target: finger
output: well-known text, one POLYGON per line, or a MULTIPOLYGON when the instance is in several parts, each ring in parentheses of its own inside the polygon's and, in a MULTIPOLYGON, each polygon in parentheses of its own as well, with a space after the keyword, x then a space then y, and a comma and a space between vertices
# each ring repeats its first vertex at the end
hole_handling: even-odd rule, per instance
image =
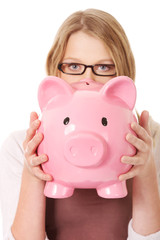
POLYGON ((36 133, 36 132, 38 129, 40 125, 40 120, 39 119, 35 119, 37 120, 33 121, 30 127, 31 128, 28 128, 26 135, 25 143, 27 143, 33 138, 36 133))
POLYGON ((129 132, 126 136, 126 140, 131 144, 138 150, 144 153, 146 152, 148 148, 147 149, 147 144, 142 140, 138 138, 134 135, 130 133, 129 132))
POLYGON ((36 152, 37 148, 43 139, 43 134, 39 132, 38 132, 27 145, 25 152, 25 156, 27 157, 34 154, 36 152))
POLYGON ((141 139, 146 142, 149 142, 150 141, 150 137, 147 131, 141 126, 137 123, 135 122, 134 121, 131 125, 131 127, 140 139, 141 139))
POLYGON ((139 165, 143 165, 144 163, 144 159, 140 157, 137 155, 136 155, 132 157, 130 156, 124 156, 121 158, 121 162, 126 164, 135 165, 135 166, 139 165))
POLYGON ((134 177, 138 174, 138 167, 134 166, 136 167, 132 167, 131 170, 130 170, 126 173, 125 174, 121 174, 119 177, 119 180, 122 181, 130 179, 134 177))
POLYGON ((38 120, 38 114, 35 112, 31 112, 30 117, 30 127, 32 123, 32 122, 36 120, 37 118, 38 120))
POLYGON ((146 130, 149 135, 151 135, 150 131, 149 122, 149 112, 147 111, 143 111, 141 114, 139 121, 140 125, 146 130))
POLYGON ((44 173, 42 169, 39 167, 34 167, 33 172, 36 177, 40 179, 45 181, 49 181, 53 180, 53 177, 51 175, 44 173))
POLYGON ((35 166, 34 167, 39 165, 47 161, 48 161, 48 159, 47 155, 43 154, 42 155, 33 157, 30 159, 30 162, 31 166, 35 166))

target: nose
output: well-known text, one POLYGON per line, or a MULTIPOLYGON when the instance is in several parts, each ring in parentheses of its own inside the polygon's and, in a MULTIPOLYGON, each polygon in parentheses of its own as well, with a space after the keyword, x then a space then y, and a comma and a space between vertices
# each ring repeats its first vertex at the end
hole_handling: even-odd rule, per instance
POLYGON ((80 167, 92 167, 100 165, 104 159, 104 155, 106 150, 106 144, 105 142, 100 136, 83 132, 85 133, 79 133, 70 137, 71 138, 67 139, 64 147, 64 153, 66 160, 70 162, 73 165, 80 167))
POLYGON ((92 73, 92 69, 88 67, 84 73, 83 76, 83 78, 88 79, 90 79, 95 80, 95 76, 93 72, 92 73))

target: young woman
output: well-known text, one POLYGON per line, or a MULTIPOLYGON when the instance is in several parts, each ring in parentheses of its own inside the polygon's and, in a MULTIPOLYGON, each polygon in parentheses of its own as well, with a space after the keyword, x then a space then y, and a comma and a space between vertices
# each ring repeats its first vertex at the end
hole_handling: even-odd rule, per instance
MULTIPOLYGON (((120 176, 120 180, 127 179, 128 193, 127 197, 120 199, 104 199, 99 197, 94 189, 76 189, 72 197, 65 199, 53 199, 45 198, 43 193, 45 181, 51 181, 52 177, 42 171, 40 164, 48 160, 45 154, 37 156, 36 151, 38 146, 43 139, 43 135, 36 132, 40 125, 37 113, 32 112, 30 118, 30 124, 28 130, 13 133, 4 143, 1 152, 1 179, 0 183, 1 191, 2 213, 4 221, 4 239, 29 240, 55 239, 60 240, 66 239, 73 240, 89 240, 98 239, 103 240, 107 239, 114 240, 143 240, 160 239, 160 200, 158 186, 160 186, 160 151, 159 147, 160 141, 160 126, 150 118, 147 111, 144 111, 139 118, 139 123, 130 125, 137 135, 137 138, 131 134, 126 135, 126 140, 138 149, 136 155, 132 157, 123 156, 121 160, 124 164, 129 163, 133 165, 132 169, 128 172, 120 176)), ((85 78, 89 78, 99 82, 104 83, 116 76, 125 75, 135 80, 135 67, 134 58, 127 38, 120 24, 109 14, 99 10, 91 9, 84 11, 80 11, 73 14, 65 21, 59 30, 54 43, 48 55, 47 62, 47 74, 59 76, 70 84, 85 78)))

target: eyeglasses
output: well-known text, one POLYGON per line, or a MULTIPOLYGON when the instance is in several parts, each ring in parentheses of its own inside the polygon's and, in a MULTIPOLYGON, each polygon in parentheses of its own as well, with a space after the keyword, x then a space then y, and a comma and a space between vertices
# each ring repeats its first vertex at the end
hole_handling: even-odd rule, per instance
POLYGON ((58 65, 58 69, 65 74, 72 75, 83 75, 87 68, 91 68, 93 73, 96 75, 101 76, 115 76, 116 74, 115 65, 113 64, 102 64, 88 65, 77 63, 61 63, 58 65))

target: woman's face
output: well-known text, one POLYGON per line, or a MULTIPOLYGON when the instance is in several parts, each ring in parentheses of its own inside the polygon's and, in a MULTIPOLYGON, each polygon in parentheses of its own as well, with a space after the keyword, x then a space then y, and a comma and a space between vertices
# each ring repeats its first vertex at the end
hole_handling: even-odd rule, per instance
MULTIPOLYGON (((71 35, 68 41, 64 57, 62 61, 62 63, 78 63, 88 65, 103 64, 98 66, 98 71, 102 72, 103 71, 107 72, 106 71, 106 66, 102 66, 105 64, 114 64, 110 54, 106 47, 104 45, 102 41, 81 31, 80 31, 71 35)), ((91 68, 86 68, 86 71, 81 75, 69 75, 62 73, 64 72, 59 71, 59 77, 63 79, 69 83, 77 82, 83 79, 91 79, 98 82, 103 83, 105 83, 115 76, 98 76, 93 73, 91 68)), ((70 69, 76 72, 79 67, 77 66, 79 65, 71 65, 70 69)), ((114 66, 111 66, 113 67, 112 71, 116 71, 114 66)))

